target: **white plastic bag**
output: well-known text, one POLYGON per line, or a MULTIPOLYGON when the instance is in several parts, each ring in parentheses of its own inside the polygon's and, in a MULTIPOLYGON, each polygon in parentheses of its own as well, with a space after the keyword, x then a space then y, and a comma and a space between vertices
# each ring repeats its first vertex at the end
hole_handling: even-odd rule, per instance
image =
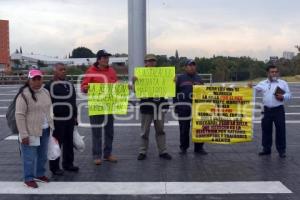
POLYGON ((75 149, 81 152, 83 152, 85 148, 85 144, 83 139, 84 137, 85 136, 81 136, 78 131, 76 127, 74 127, 73 136, 73 144, 75 149))
POLYGON ((60 158, 61 153, 61 149, 60 149, 58 141, 52 136, 49 137, 48 148, 48 152, 47 154, 48 160, 56 160, 59 156, 60 158))

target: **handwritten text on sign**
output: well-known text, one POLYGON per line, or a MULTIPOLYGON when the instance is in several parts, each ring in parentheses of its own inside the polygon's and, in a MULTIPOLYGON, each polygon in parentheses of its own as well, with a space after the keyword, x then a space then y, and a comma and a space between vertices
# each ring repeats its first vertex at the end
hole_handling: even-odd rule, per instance
POLYGON ((138 98, 159 97, 175 97, 175 84, 174 80, 175 76, 175 67, 137 67, 139 68, 135 68, 135 75, 137 79, 135 83, 135 91, 136 95, 138 98))
POLYGON ((253 93, 251 88, 234 87, 236 88, 226 87, 198 86, 193 86, 193 123, 192 138, 194 142, 221 143, 225 144, 252 141, 253 131, 253 105, 254 107, 253 98, 253 93))
POLYGON ((88 95, 88 106, 89 116, 97 115, 114 114, 127 114, 129 93, 128 84, 118 83, 113 84, 109 83, 91 83, 89 84, 88 95))

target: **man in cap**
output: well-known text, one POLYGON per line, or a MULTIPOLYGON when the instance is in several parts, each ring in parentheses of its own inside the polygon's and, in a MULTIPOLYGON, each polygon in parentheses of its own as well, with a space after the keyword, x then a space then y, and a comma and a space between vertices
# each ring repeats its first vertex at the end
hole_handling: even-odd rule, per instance
MULTIPOLYGON (((189 59, 185 64, 184 69, 185 73, 177 77, 176 84, 176 96, 173 100, 175 105, 175 111, 177 114, 179 119, 180 137, 180 154, 186 154, 188 147, 189 149, 190 137, 189 139, 190 131, 191 118, 192 108, 192 101, 193 85, 202 85, 203 82, 197 72, 196 64, 194 60, 189 59)), ((206 155, 207 153, 203 147, 203 143, 194 143, 194 152, 199 154, 206 155)))
MULTIPOLYGON (((142 131, 141 136, 140 149, 139 154, 137 158, 138 160, 142 160, 146 159, 147 149, 148 151, 149 135, 150 129, 152 121, 154 122, 155 132, 156 132, 155 136, 158 149, 159 153, 159 157, 167 160, 171 160, 173 158, 167 153, 166 146, 166 136, 164 130, 164 118, 165 114, 168 109, 167 100, 163 98, 142 98, 140 102, 141 122, 141 127, 142 131), (162 106, 162 104, 166 104, 162 106)), ((144 59, 145 63, 145 67, 155 67, 157 63, 157 57, 153 54, 147 54, 144 59)))
MULTIPOLYGON (((62 63, 56 63, 53 68, 53 79, 46 84, 45 88, 49 91, 53 105, 54 119, 55 131, 54 129, 53 135, 58 141, 62 149, 62 165, 64 170, 69 171, 77 172, 80 168, 74 165, 73 164, 74 160, 73 141, 73 135, 74 127, 77 122, 77 113, 76 96, 76 92, 73 84, 66 79, 66 66, 62 63)), ((60 169, 60 158, 49 161, 49 167, 51 171, 54 175, 63 175, 63 170, 60 169)))
MULTIPOLYGON (((112 155, 112 147, 114 132, 114 118, 111 114, 109 115, 100 115, 90 116, 90 122, 92 126, 92 152, 95 164, 99 165, 103 162, 101 161, 102 157, 102 132, 104 131, 105 136, 104 149, 104 153, 103 157, 105 161, 113 162, 117 162, 117 158, 112 155), (102 125, 101 127, 98 125, 102 125)), ((82 92, 87 93, 88 91, 88 83, 117 83, 117 76, 115 71, 109 64, 109 57, 112 55, 104 50, 99 50, 96 55, 97 59, 95 63, 87 69, 81 85, 82 92)))

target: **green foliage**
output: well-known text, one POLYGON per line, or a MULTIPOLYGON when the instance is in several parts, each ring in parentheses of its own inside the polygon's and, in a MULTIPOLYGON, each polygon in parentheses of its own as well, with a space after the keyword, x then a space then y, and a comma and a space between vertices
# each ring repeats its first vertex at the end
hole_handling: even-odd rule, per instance
POLYGON ((44 61, 38 60, 37 62, 37 66, 40 68, 47 67, 48 65, 43 62, 44 61))
POLYGON ((281 77, 282 76, 290 76, 299 75, 300 73, 300 56, 299 54, 296 56, 291 60, 289 60, 282 58, 278 60, 274 63, 279 69, 281 77))
MULTIPOLYGON (((249 57, 227 57, 219 56, 211 58, 201 58, 197 57, 194 59, 196 63, 198 73, 209 73, 213 74, 213 78, 215 82, 234 81, 240 81, 252 79, 259 77, 265 77, 265 62, 255 60, 249 57)), ((176 66, 176 73, 183 73, 185 64, 188 59, 187 57, 182 57, 176 58, 176 55, 168 58, 163 55, 158 55, 158 66, 176 66)))
POLYGON ((70 75, 80 75, 84 74, 87 69, 87 66, 81 65, 82 66, 78 66, 68 67, 67 70, 67 74, 70 75))
POLYGON ((179 54, 177 49, 175 52, 175 59, 179 60, 177 59, 179 59, 179 54))
POLYGON ((165 55, 158 55, 156 56, 157 58, 157 65, 160 66, 168 66, 169 65, 169 61, 167 56, 165 55))
POLYGON ((128 54, 124 53, 119 54, 121 53, 117 53, 112 56, 114 57, 128 57, 128 54))
POLYGON ((73 49, 72 53, 71 58, 93 58, 97 56, 89 49, 85 47, 79 47, 74 49, 73 49))
MULTIPOLYGON (((209 73, 213 75, 213 82, 242 81, 255 79, 261 77, 266 77, 266 65, 263 61, 259 61, 255 59, 248 57, 233 57, 215 56, 211 58, 200 58, 198 57, 194 58, 197 68, 198 73, 209 73)), ((287 60, 282 58, 275 63, 278 67, 280 71, 282 76, 292 76, 300 73, 300 46, 297 44, 298 55, 291 60, 287 60)), ((176 73, 183 73, 185 64, 188 59, 187 57, 180 57, 177 49, 174 56, 168 57, 165 55, 157 55, 157 66, 175 66, 176 70, 176 73)), ((78 47, 72 51, 72 58, 90 58, 95 57, 95 54, 89 49, 85 47, 78 47)), ((79 74, 83 74, 88 66, 76 66, 68 69, 68 74, 78 75, 79 74)), ((120 54, 115 54, 114 57, 127 57, 128 55, 124 53, 120 54)))
POLYGON ((300 54, 300 45, 296 45, 295 47, 298 51, 300 54))

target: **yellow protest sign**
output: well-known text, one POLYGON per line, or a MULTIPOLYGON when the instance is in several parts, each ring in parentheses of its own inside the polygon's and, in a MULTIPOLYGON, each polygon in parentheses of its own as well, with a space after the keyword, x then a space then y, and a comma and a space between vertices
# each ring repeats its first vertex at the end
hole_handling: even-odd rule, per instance
POLYGON ((141 98, 155 97, 153 98, 161 97, 175 97, 175 80, 174 82, 175 74, 175 67, 137 67, 139 68, 135 68, 134 76, 138 78, 137 79, 135 83, 135 91, 136 97, 141 98))
POLYGON ((250 88, 240 87, 230 88, 232 87, 210 86, 193 86, 193 103, 192 108, 193 112, 192 133, 192 138, 193 142, 199 143, 203 142, 212 143, 227 144, 252 141, 253 135, 253 111, 254 107, 253 90, 250 88))
POLYGON ((128 84, 122 83, 113 83, 115 84, 107 83, 91 83, 89 84, 88 95, 88 108, 89 116, 97 115, 114 114, 127 114, 128 104, 129 93, 128 84))

